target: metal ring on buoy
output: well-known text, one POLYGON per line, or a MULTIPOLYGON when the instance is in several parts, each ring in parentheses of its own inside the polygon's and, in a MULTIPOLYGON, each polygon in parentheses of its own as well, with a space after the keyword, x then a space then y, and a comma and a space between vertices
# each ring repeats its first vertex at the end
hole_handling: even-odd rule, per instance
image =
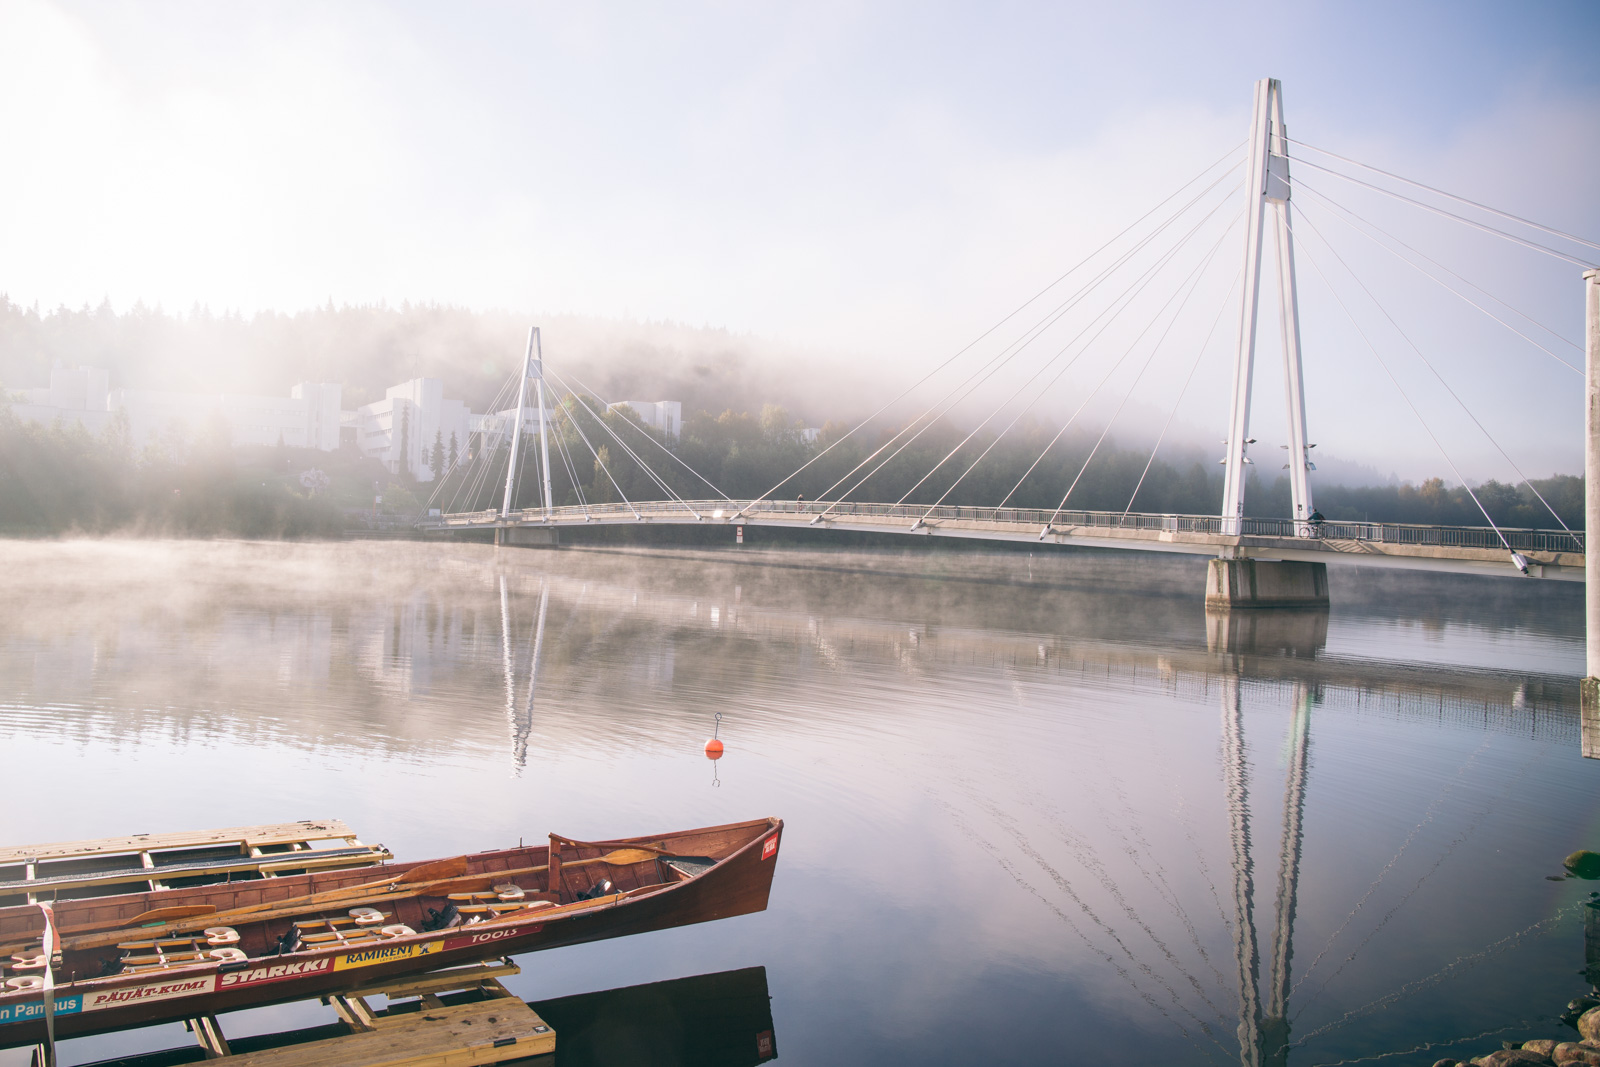
POLYGON ((414 935, 417 932, 405 924, 395 924, 382 927, 378 932, 382 937, 389 938, 395 938, 414 935))
POLYGON ((44 986, 44 977, 37 975, 19 975, 6 980, 5 985, 8 990, 17 991, 42 990, 44 986))
POLYGON ((205 929, 206 943, 212 946, 236 945, 240 940, 240 936, 233 927, 220 926, 205 929))
POLYGON ((243 962, 248 959, 247 954, 238 948, 224 947, 209 950, 206 955, 211 959, 226 963, 243 962))
POLYGON ((16 954, 12 956, 12 967, 13 971, 30 970, 44 970, 46 966, 46 958, 43 954, 33 955, 16 954))
POLYGON ((348 915, 355 921, 358 926, 368 926, 381 924, 385 921, 385 917, 379 910, 369 907, 357 907, 349 910, 348 915))

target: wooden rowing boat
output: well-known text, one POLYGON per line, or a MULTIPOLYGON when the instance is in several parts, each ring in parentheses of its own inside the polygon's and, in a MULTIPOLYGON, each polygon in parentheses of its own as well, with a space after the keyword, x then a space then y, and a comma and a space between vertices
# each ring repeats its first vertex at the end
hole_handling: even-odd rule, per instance
POLYGON ((770 818, 654 836, 583 843, 552 834, 547 845, 496 850, 426 862, 308 873, 296 876, 0 908, 0 1033, 0 1048, 35 1044, 45 1040, 47 1008, 57 1037, 76 1036, 327 994, 359 983, 503 955, 563 946, 765 910, 783 823, 770 818))
POLYGON ((372 866, 394 858, 382 845, 364 845, 349 826, 336 818, 176 833, 138 834, 102 839, 0 847, 0 907, 67 897, 101 896, 300 873, 312 870, 372 866))

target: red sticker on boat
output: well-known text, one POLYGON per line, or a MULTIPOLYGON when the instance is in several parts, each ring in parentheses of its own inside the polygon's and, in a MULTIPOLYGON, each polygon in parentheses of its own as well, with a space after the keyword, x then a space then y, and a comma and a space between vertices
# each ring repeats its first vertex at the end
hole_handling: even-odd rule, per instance
POLYGON ((90 1011, 119 1007, 126 1004, 185 997, 214 992, 217 975, 210 974, 192 978, 175 980, 154 984, 124 987, 84 993, 82 1011, 90 1011))
POLYGON ((229 988, 247 984, 279 981, 331 970, 334 961, 331 955, 318 958, 281 962, 246 970, 220 974, 219 987, 229 988))
POLYGON ((529 926, 494 927, 448 939, 443 947, 445 951, 488 944, 513 938, 522 934, 539 932, 544 927, 540 925, 529 926))
POLYGON ((776 854, 778 842, 778 837, 775 835, 765 841, 763 847, 761 857, 762 860, 768 859, 776 854))

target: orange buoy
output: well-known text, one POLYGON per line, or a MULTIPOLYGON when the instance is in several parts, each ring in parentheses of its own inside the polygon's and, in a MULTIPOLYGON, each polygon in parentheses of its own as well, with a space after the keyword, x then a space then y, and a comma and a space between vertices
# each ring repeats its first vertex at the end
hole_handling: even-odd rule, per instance
POLYGON ((704 752, 707 758, 712 760, 716 760, 720 759, 724 751, 724 744, 717 737, 706 741, 704 748, 704 752))

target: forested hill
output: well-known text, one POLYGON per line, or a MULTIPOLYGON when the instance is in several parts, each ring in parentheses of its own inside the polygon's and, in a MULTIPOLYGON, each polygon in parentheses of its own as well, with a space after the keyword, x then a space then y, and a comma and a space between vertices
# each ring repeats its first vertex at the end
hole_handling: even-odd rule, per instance
MULTIPOLYGON (((414 484, 350 450, 333 453, 276 448, 233 448, 224 440, 171 441, 136 449, 115 420, 104 435, 94 438, 75 423, 50 426, 20 420, 0 400, 0 532, 32 534, 131 531, 191 535, 316 536, 347 528, 371 507, 374 488, 381 492, 387 519, 404 524, 430 505, 453 511, 498 506, 505 449, 450 472, 438 441, 437 482, 414 484), (301 488, 300 472, 321 469, 331 482, 316 494, 301 488)), ((946 424, 932 425, 881 470, 871 455, 892 439, 896 427, 877 428, 846 438, 844 423, 828 423, 817 442, 806 443, 794 418, 772 405, 759 412, 689 413, 675 453, 716 487, 715 491, 675 463, 655 467, 683 497, 774 495, 966 504, 1085 509, 1214 514, 1222 491, 1219 467, 1198 456, 1162 458, 1085 433, 1068 433, 1047 450, 1052 428, 1035 423, 997 443, 946 424), (815 457, 798 477, 783 479, 815 457)), ((582 404, 566 399, 552 469, 557 504, 661 498, 661 491, 622 448, 606 444, 612 431, 642 454, 660 455, 644 438, 650 432, 620 411, 604 414, 609 433, 582 404), (598 457, 587 450, 585 439, 598 445, 598 457)), ((1419 484, 1361 488, 1316 483, 1317 505, 1329 519, 1484 526, 1483 514, 1466 490, 1431 479, 1419 484)), ((1501 526, 1554 528, 1558 524, 1529 488, 1489 482, 1477 487, 1477 498, 1501 526)), ((1573 529, 1582 522, 1583 484, 1580 478, 1559 476, 1536 482, 1537 488, 1573 529)), ((1246 496, 1250 515, 1284 516, 1290 507, 1286 479, 1265 483, 1253 476, 1246 496)), ((534 478, 523 477, 521 506, 534 504, 534 478)))

